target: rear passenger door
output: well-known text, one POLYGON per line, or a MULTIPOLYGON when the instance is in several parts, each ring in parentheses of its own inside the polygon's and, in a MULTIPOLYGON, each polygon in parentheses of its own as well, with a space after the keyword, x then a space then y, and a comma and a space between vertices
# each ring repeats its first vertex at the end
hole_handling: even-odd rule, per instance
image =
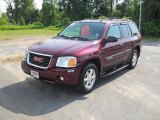
POLYGON ((120 25, 122 36, 121 42, 123 45, 123 52, 124 52, 123 56, 123 60, 124 62, 128 61, 128 59, 130 56, 132 51, 133 45, 134 45, 132 40, 131 37, 131 32, 129 27, 127 23, 121 23, 120 25))
POLYGON ((139 43, 140 38, 140 34, 136 25, 134 24, 136 23, 130 22, 128 23, 121 23, 120 26, 122 34, 122 39, 120 40, 122 40, 124 44, 123 43, 124 49, 124 60, 125 62, 129 62, 132 52, 136 44, 139 43))

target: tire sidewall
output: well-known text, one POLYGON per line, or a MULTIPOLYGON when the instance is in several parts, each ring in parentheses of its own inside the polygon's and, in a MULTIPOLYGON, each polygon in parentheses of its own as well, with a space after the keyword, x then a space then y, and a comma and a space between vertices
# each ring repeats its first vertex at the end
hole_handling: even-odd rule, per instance
POLYGON ((81 92, 82 91, 84 93, 88 93, 92 91, 94 88, 98 79, 98 72, 97 68, 95 64, 90 63, 88 64, 84 67, 83 67, 81 71, 79 83, 78 84, 81 92), (85 86, 84 82, 84 78, 86 74, 86 72, 90 69, 94 69, 96 74, 96 79, 94 84, 91 89, 87 89, 85 86))
POLYGON ((132 53, 131 59, 130 62, 130 68, 134 69, 136 66, 138 62, 138 52, 135 48, 132 53), (137 60, 135 65, 133 66, 132 60, 134 56, 135 52, 137 55, 137 60))

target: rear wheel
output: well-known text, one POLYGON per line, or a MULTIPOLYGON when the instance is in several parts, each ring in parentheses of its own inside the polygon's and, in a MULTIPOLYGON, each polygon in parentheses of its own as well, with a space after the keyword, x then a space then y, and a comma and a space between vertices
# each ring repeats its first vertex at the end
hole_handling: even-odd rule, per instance
POLYGON ((129 63, 129 68, 134 69, 136 67, 138 60, 138 51, 135 49, 132 54, 131 59, 129 63))
POLYGON ((96 65, 95 65, 91 63, 90 63, 86 65, 82 71, 80 75, 80 78, 78 83, 76 87, 76 90, 77 88, 80 92, 84 93, 88 93, 91 92, 94 88, 95 85, 98 78, 98 71, 96 65))

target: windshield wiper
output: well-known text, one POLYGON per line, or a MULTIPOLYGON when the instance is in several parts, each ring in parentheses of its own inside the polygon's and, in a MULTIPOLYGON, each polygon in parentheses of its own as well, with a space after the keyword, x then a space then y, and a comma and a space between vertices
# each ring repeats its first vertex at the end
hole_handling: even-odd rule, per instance
POLYGON ((85 38, 77 36, 71 36, 59 35, 60 36, 65 38, 66 39, 77 39, 75 38, 82 40, 89 40, 89 38, 85 38))
POLYGON ((67 39, 71 37, 69 37, 64 35, 58 35, 67 39))
POLYGON ((69 37, 75 39, 77 39, 75 38, 82 40, 89 40, 89 38, 85 38, 77 36, 73 37, 69 37))

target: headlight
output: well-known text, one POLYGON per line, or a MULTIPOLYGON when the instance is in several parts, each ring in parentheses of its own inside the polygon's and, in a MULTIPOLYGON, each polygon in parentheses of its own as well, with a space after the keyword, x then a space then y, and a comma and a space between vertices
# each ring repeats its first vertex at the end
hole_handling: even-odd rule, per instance
POLYGON ((28 59, 27 58, 28 53, 28 49, 26 49, 24 57, 24 60, 28 59))
POLYGON ((77 58, 75 57, 70 56, 66 57, 59 57, 56 64, 57 67, 64 67, 65 68, 76 67, 77 63, 77 58))

